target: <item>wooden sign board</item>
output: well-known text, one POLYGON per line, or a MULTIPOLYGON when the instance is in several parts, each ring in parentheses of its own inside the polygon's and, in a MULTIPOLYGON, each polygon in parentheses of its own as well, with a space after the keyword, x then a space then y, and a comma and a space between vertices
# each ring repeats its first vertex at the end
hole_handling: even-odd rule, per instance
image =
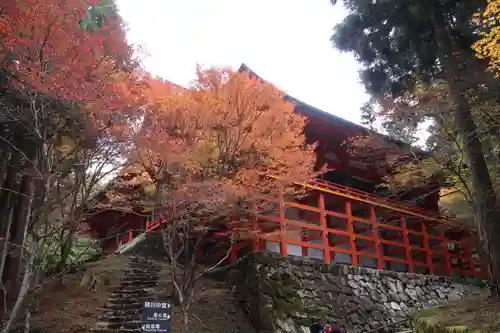
POLYGON ((145 301, 141 313, 141 326, 142 332, 154 332, 171 333, 171 322, 172 304, 170 300, 154 300, 152 301, 145 301))

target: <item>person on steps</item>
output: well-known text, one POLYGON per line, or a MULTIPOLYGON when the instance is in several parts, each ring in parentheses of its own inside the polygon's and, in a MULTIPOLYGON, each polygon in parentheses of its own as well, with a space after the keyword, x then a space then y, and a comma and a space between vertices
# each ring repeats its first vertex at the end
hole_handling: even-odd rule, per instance
POLYGON ((335 325, 324 325, 317 323, 316 323, 310 326, 310 332, 313 333, 347 333, 343 329, 335 325))

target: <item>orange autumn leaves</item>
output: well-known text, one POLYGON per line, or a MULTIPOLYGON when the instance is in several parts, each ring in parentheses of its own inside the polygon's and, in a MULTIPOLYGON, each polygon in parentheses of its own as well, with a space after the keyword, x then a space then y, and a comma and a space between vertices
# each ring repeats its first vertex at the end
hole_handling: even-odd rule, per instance
POLYGON ((85 106, 88 113, 100 125, 105 124, 119 112, 119 118, 123 118, 124 110, 135 110, 142 97, 141 85, 135 72, 136 65, 133 60, 132 49, 127 42, 121 20, 116 13, 107 13, 101 27, 94 29, 84 28, 81 23, 85 20, 89 20, 89 9, 91 5, 98 5, 101 1, 71 0, 4 0, 0 6, 0 42, 1 66, 7 70, 10 78, 9 86, 19 92, 27 94, 37 93, 61 101, 77 102, 85 106))
POLYGON ((250 197, 257 193, 278 191, 277 182, 262 175, 270 175, 277 176, 288 182, 309 180, 316 175, 314 171, 315 160, 314 145, 306 145, 303 131, 306 118, 294 112, 294 106, 284 101, 282 94, 272 86, 250 77, 244 73, 237 73, 225 68, 216 68, 204 69, 198 68, 196 78, 189 89, 180 89, 156 81, 152 87, 151 99, 142 133, 139 135, 137 147, 142 159, 164 180, 177 180, 184 186, 190 183, 210 182, 209 190, 214 192, 214 186, 224 187, 229 196, 240 197, 250 197))
POLYGON ((282 94, 273 87, 240 73, 235 73, 227 69, 198 69, 192 86, 185 89, 151 78, 143 72, 134 60, 131 46, 127 42, 121 20, 116 13, 106 14, 104 23, 92 29, 81 25, 82 20, 88 20, 90 6, 99 5, 101 1, 71 0, 5 0, 0 6, 0 64, 10 75, 9 88, 30 96, 36 95, 83 106, 84 113, 99 130, 113 122, 111 135, 132 137, 140 114, 145 116, 142 130, 135 138, 137 153, 157 183, 178 189, 186 184, 197 184, 188 196, 201 192, 226 193, 231 196, 249 196, 258 192, 277 192, 276 182, 261 176, 266 174, 280 177, 288 181, 305 181, 315 176, 313 169, 315 162, 314 146, 306 145, 303 133, 305 119, 294 112, 294 106, 284 102, 282 94))

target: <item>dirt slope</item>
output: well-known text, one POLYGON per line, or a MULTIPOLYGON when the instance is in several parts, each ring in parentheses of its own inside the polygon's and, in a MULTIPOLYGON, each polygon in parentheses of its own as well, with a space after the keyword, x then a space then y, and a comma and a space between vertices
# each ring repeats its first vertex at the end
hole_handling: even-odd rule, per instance
MULTIPOLYGON (((33 332, 48 333, 58 332, 65 333, 89 332, 100 316, 99 308, 105 304, 110 291, 119 284, 121 273, 125 265, 125 258, 113 255, 89 266, 96 276, 103 275, 107 276, 108 284, 104 284, 100 280, 97 290, 90 290, 86 287, 79 287, 82 278, 75 275, 66 276, 64 281, 65 285, 61 287, 54 283, 48 283, 40 299, 39 312, 33 316, 32 322, 33 332)), ((242 312, 236 305, 230 287, 224 283, 206 278, 200 280, 192 307, 191 328, 193 332, 202 333, 251 333, 255 332, 242 312)), ((172 291, 167 269, 161 275, 161 288, 166 296, 172 291)), ((172 321, 174 332, 178 332, 180 325, 180 314, 174 310, 172 321)))

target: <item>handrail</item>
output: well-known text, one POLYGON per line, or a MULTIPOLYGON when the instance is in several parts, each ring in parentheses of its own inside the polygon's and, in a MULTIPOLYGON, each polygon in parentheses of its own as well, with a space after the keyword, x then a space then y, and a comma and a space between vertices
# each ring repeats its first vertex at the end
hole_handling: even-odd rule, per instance
MULTIPOLYGON (((478 273, 476 262, 472 257, 473 245, 469 240, 463 244, 467 254, 455 253, 450 253, 447 248, 447 244, 456 241, 445 237, 444 229, 440 229, 440 235, 434 235, 427 232, 426 222, 430 220, 464 229, 458 221, 450 219, 444 219, 428 215, 425 211, 391 201, 384 198, 344 186, 320 180, 312 180, 307 183, 293 183, 306 189, 319 191, 318 208, 287 202, 283 196, 282 190, 277 198, 270 197, 268 200, 280 202, 280 217, 264 216, 254 212, 252 220, 255 231, 259 231, 262 224, 258 221, 266 221, 277 223, 276 235, 264 234, 260 232, 253 234, 251 242, 253 251, 260 249, 262 240, 280 243, 280 252, 283 256, 287 256, 287 245, 294 245, 302 247, 302 251, 308 248, 322 249, 324 263, 328 264, 332 262, 331 253, 342 253, 350 255, 352 259, 352 265, 359 266, 359 258, 363 257, 375 259, 377 268, 382 270, 384 262, 398 262, 408 265, 408 272, 414 272, 416 268, 424 267, 432 274, 444 270, 448 276, 458 271, 462 274, 474 276, 483 273, 482 267, 478 273), (325 194, 330 194, 347 199, 344 203, 345 214, 335 213, 344 217, 346 230, 342 230, 328 225, 326 218, 333 213, 325 208, 325 194), (383 224, 375 212, 376 207, 381 207, 407 215, 420 217, 419 222, 420 230, 408 229, 405 216, 400 218, 398 225, 383 224), (312 209, 319 212, 319 224, 297 221, 285 217, 285 207, 295 205, 304 210, 312 209), (314 230, 320 232, 321 243, 309 243, 309 237, 298 239, 289 238, 285 226, 302 230, 314 230), (352 210, 353 201, 368 203, 370 217, 366 219, 354 216, 352 210), (406 251, 404 258, 399 256, 394 257, 381 253, 379 248, 382 244, 402 248, 406 251), (399 231, 403 235, 401 241, 394 241, 378 234, 377 229, 394 230, 399 231), (451 267, 451 258, 460 258, 467 263, 467 269, 451 267), (422 238, 422 244, 410 244, 409 235, 415 235, 422 238), (429 240, 439 241, 440 249, 431 248, 429 240), (344 237, 332 243, 328 237, 333 234, 344 237), (425 255, 424 259, 413 257, 412 249, 425 255), (364 223, 363 230, 354 230, 354 223, 364 223), (433 255, 438 255, 443 258, 442 262, 433 263, 433 255), (356 244, 356 239, 360 239, 367 244, 356 244), (365 248, 374 248, 373 252, 366 252, 365 248), (371 234, 363 234, 371 229, 371 234), (349 248, 344 248, 342 244, 347 244, 349 248)), ((153 231, 167 221, 161 213, 155 220, 146 222, 146 233, 153 231)), ((237 257, 237 253, 231 253, 231 259, 237 257)), ((268 178, 280 180, 272 176, 268 178)), ((129 234, 129 241, 133 235, 129 234)))
MULTIPOLYGON (((314 179, 307 182, 293 182, 294 185, 300 186, 306 188, 344 197, 350 199, 365 203, 406 214, 412 216, 419 217, 429 221, 432 221, 458 228, 462 229, 464 227, 462 223, 455 219, 447 217, 443 217, 415 207, 398 203, 398 202, 365 192, 323 180, 314 179)), ((269 175, 263 175, 276 180, 280 180, 280 177, 269 175)))
MULTIPOLYGON (((443 216, 415 207, 397 202, 397 201, 380 196, 331 182, 317 179, 313 179, 305 183, 294 182, 295 185, 331 194, 340 196, 376 206, 413 216, 422 218, 429 221, 437 222, 457 228, 464 228, 463 224, 457 220, 452 218, 443 216)), ((279 177, 268 175, 266 176, 273 179, 279 180, 279 177)), ((151 227, 151 230, 156 228, 159 224, 151 227)))
POLYGON ((394 210, 419 217, 459 227, 463 227, 463 225, 457 220, 453 218, 441 215, 416 207, 399 202, 382 196, 369 193, 335 183, 317 179, 313 179, 304 185, 320 186, 333 191, 341 193, 342 196, 349 196, 354 199, 379 206, 385 208, 394 210))

